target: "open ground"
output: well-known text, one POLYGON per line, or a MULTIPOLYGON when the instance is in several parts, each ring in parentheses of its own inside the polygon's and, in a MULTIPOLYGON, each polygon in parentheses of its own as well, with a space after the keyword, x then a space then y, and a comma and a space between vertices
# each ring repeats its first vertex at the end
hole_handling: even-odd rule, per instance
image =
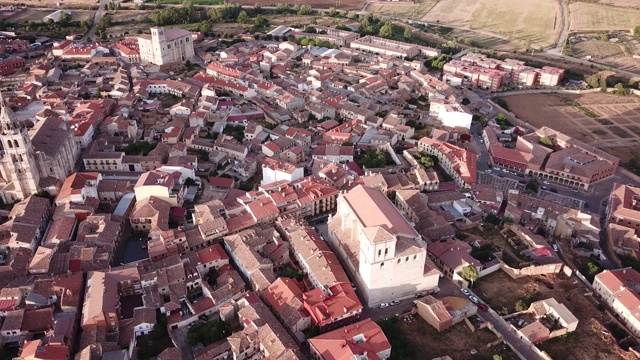
POLYGON ((629 147, 640 147, 640 98, 631 96, 622 96, 600 93, 591 93, 580 95, 556 94, 530 94, 504 97, 508 104, 511 111, 519 118, 530 123, 536 127, 547 126, 587 143, 591 144, 621 158, 622 162, 629 161, 629 147))
POLYGON ((457 324, 443 332, 439 332, 416 314, 413 321, 409 323, 401 321, 398 328, 402 335, 408 342, 412 344, 420 359, 431 359, 445 356, 449 356, 454 359, 465 359, 469 358, 478 359, 492 359, 493 354, 501 353, 505 353, 509 356, 503 358, 516 359, 517 357, 508 355, 514 354, 505 345, 499 344, 487 349, 487 344, 497 340, 497 336, 488 329, 482 329, 472 332, 466 324, 462 322, 457 324), (471 350, 475 350, 478 352, 472 355, 471 350))
POLYGON ((612 6, 619 7, 631 8, 640 9, 640 3, 636 0, 594 0, 596 1, 590 0, 586 0, 586 2, 594 2, 600 4, 612 6))
POLYGON ((449 24, 476 30, 487 31, 520 42, 524 45, 529 40, 534 47, 544 47, 554 44, 562 28, 562 23, 560 13, 560 7, 557 1, 551 0, 524 0, 520 1, 502 0, 440 0, 422 19, 428 22, 434 22, 438 21, 442 24, 449 24))
POLYGON ((569 5, 570 17, 570 31, 587 31, 610 30, 628 30, 640 24, 640 10, 635 10, 627 8, 621 8, 610 6, 579 2, 574 2, 569 5))
POLYGON ((0 6, 3 5, 24 6, 40 8, 52 8, 51 13, 52 12, 58 10, 53 8, 59 8, 76 9, 80 8, 87 9, 97 9, 99 5, 99 1, 93 0, 0 0, 0 6))
POLYGON ((533 276, 516 279, 512 279, 502 271, 498 271, 479 280, 476 293, 497 311, 506 308, 509 313, 514 312, 514 305, 520 299, 527 305, 534 301, 541 300, 553 297, 559 302, 563 304, 580 320, 576 331, 560 338, 550 340, 538 346, 541 350, 545 351, 554 359, 577 360, 589 359, 593 360, 634 359, 633 355, 624 351, 618 346, 614 337, 608 332, 603 324, 609 323, 610 319, 606 313, 599 311, 590 295, 584 295, 587 291, 575 279, 564 276, 533 276))
POLYGON ((435 0, 423 0, 415 4, 412 2, 399 2, 377 1, 373 1, 367 2, 366 11, 382 15, 389 16, 399 19, 420 19, 439 1, 435 0))
MULTIPOLYGON (((48 15, 56 11, 58 9, 39 9, 27 8, 27 9, 13 16, 10 17, 5 21, 13 23, 19 23, 34 22, 39 23, 43 22, 43 18, 48 15)), ((92 19, 96 11, 86 10, 70 10, 72 17, 72 21, 80 21, 90 19, 92 19)))

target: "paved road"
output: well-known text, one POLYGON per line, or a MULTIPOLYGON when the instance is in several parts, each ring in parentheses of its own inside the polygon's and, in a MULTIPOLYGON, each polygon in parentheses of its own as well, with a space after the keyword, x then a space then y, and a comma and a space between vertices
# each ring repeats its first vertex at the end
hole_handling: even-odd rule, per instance
POLYGON ((86 41, 90 38, 91 40, 95 40, 95 29, 98 23, 106 13, 105 9, 106 9, 107 4, 112 0, 101 0, 100 5, 94 16, 93 22, 92 26, 88 32, 83 38, 84 39, 81 40, 86 41))
POLYGON ((562 22, 562 30, 559 37, 555 48, 550 50, 557 53, 562 53, 562 50, 566 42, 568 35, 569 35, 570 23, 569 8, 568 10, 567 2, 563 0, 557 0, 560 4, 561 8, 562 22))

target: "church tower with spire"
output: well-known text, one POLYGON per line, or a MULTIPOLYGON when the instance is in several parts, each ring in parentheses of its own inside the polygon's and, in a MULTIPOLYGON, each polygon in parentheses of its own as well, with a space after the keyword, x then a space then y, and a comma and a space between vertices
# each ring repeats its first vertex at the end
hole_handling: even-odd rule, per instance
POLYGON ((3 153, 0 163, 0 171, 2 178, 1 183, 0 196, 5 203, 11 203, 17 200, 21 200, 39 191, 38 185, 40 180, 38 169, 34 157, 34 153, 28 131, 22 122, 19 121, 0 91, 0 137, 3 153))

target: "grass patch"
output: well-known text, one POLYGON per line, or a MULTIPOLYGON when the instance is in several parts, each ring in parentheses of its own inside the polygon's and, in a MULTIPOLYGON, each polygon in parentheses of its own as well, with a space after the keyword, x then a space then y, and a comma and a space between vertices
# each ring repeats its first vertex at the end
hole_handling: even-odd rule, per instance
POLYGON ((595 120, 602 125, 612 125, 615 124, 611 121, 607 119, 596 118, 595 120))
POLYGON ((578 104, 574 106, 587 116, 593 118, 599 118, 599 116, 598 114, 583 106, 578 104))

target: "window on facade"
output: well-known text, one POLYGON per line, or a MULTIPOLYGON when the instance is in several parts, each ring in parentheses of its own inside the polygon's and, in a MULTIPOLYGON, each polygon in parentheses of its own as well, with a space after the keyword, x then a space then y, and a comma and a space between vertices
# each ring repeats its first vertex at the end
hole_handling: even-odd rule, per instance
POLYGON ((381 256, 381 250, 378 250, 378 256, 381 256))
POLYGON ((417 259, 417 255, 414 255, 413 260, 416 260, 417 259))
POLYGON ((11 141, 7 141, 7 144, 9 148, 13 148, 12 142, 11 141))
POLYGON ((381 269, 384 265, 384 262, 380 263, 380 267, 381 269))
POLYGON ((401 259, 398 259, 397 262, 397 264, 400 264, 401 263, 401 259))
POLYGON ((408 262, 409 261, 409 257, 407 256, 405 260, 405 262, 408 262))
POLYGON ((14 140, 14 146, 17 148, 19 148, 19 144, 17 140, 14 140))
POLYGON ((388 248, 385 248, 385 255, 389 254, 388 253, 388 248))

